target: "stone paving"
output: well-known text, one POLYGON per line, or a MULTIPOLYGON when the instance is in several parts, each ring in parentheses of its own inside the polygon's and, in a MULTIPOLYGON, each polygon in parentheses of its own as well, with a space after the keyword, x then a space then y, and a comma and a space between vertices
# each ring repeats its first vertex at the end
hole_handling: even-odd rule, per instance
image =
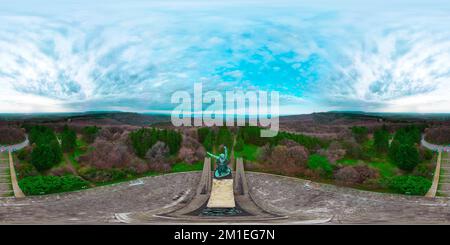
POLYGON ((12 192, 11 187, 10 181, 9 164, 9 159, 7 153, 1 151, 0 156, 0 198, 8 196, 10 196, 12 192))
POLYGON ((433 198, 419 197, 363 191, 354 189, 325 184, 320 184, 304 180, 272 175, 257 173, 251 173, 247 172, 247 176, 250 188, 256 201, 266 209, 282 214, 291 216, 290 220, 295 220, 296 215, 313 215, 316 217, 332 217, 331 223, 350 223, 354 224, 363 223, 396 223, 415 224, 413 223, 435 224, 450 223, 450 210, 449 203, 450 199, 441 197, 433 198))
POLYGON ((442 153, 441 168, 441 172, 438 189, 438 192, 440 195, 450 197, 450 158, 449 153, 444 152, 446 153, 442 153))
MULTIPOLYGON (((450 223, 450 215, 449 198, 441 197, 433 198, 417 197, 370 192, 324 184, 320 184, 304 180, 261 173, 247 172, 247 181, 253 199, 266 210, 290 217, 284 222, 294 224, 304 217, 309 217, 327 219, 331 218, 331 223, 432 223, 437 224, 450 223)), ((8 198, 0 199, 0 223, 117 223, 116 213, 152 211, 173 205, 181 200, 186 194, 195 192, 201 176, 201 172, 190 172, 143 178, 141 184, 134 182, 129 182, 70 193, 37 197, 28 197, 21 199, 8 198)))
POLYGON ((181 174, 171 174, 160 176, 142 178, 138 181, 126 182, 113 185, 100 187, 69 193, 30 197, 26 197, 21 199, 7 198, 0 199, 0 224, 4 223, 49 224, 62 224, 81 223, 85 224, 112 223, 118 222, 115 218, 115 213, 128 212, 147 211, 161 208, 175 202, 186 192, 196 188, 201 174, 196 172, 181 174))

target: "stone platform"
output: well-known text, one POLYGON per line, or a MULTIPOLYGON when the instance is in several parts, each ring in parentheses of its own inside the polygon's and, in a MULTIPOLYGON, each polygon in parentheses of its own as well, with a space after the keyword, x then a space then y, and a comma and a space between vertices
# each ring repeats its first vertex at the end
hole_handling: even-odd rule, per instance
POLYGON ((232 208, 236 207, 234 196, 233 183, 233 179, 213 179, 211 195, 208 202, 207 207, 210 208, 232 208))

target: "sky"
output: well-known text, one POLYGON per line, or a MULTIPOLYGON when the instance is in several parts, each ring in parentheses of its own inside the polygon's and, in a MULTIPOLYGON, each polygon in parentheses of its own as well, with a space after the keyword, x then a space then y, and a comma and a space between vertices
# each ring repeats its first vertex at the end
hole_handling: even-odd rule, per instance
POLYGON ((49 0, 0 0, 0 113, 67 112, 110 110, 145 112, 170 112, 176 105, 169 102, 175 91, 193 91, 193 83, 202 82, 204 91, 278 91, 280 95, 280 114, 299 114, 323 111, 347 110, 386 112, 450 112, 450 2, 442 0, 383 0, 379 1, 333 0, 272 0, 268 1, 234 0, 133 0, 129 1, 49 0))

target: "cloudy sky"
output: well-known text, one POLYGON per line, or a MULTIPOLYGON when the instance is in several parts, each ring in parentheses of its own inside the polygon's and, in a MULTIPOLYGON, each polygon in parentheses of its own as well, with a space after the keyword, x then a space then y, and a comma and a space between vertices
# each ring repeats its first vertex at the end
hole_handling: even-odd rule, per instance
POLYGON ((286 0, 257 1, 209 0, 156 0, 108 1, 70 0, 66 1, 48 0, 0 0, 0 112, 46 112, 112 110, 147 112, 171 110, 175 105, 170 103, 171 94, 178 90, 193 91, 194 82, 202 82, 205 90, 274 90, 280 93, 281 113, 286 114, 334 110, 350 110, 404 112, 450 112, 450 2, 443 0, 399 0, 367 1, 345 0, 314 1, 286 0))

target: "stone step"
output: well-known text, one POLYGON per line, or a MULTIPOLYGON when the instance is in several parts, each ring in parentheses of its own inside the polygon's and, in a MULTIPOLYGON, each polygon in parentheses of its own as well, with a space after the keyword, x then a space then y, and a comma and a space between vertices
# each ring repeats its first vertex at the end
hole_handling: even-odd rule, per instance
POLYGON ((439 191, 438 193, 442 196, 446 196, 446 197, 450 196, 450 192, 439 191))
POLYGON ((439 185, 439 189, 443 191, 450 191, 450 183, 440 183, 439 185))

